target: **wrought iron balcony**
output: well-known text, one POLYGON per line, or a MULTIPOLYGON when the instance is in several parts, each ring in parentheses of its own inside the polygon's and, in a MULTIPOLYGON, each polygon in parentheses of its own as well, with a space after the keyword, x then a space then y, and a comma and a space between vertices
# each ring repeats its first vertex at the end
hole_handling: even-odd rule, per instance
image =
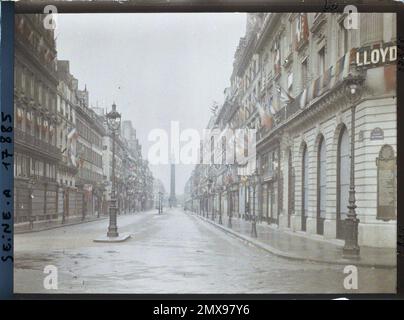
POLYGON ((61 153, 59 149, 55 146, 36 137, 17 128, 14 128, 14 132, 15 144, 20 145, 34 153, 39 153, 44 156, 52 158, 55 160, 61 160, 61 153))

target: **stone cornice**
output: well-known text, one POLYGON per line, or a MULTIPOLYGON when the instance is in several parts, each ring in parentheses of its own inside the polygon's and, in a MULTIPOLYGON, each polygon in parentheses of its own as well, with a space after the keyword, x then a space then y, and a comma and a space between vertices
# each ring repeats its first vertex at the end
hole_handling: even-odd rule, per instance
POLYGON ((320 115, 326 112, 332 112, 337 110, 341 108, 341 105, 349 105, 349 100, 344 89, 344 83, 342 82, 335 87, 331 90, 326 92, 321 96, 313 100, 306 108, 302 109, 294 114, 288 119, 275 128, 257 142, 257 149, 262 147, 260 145, 267 145, 267 140, 272 141, 274 136, 279 135, 284 129, 293 130, 299 127, 299 126, 307 124, 307 122, 316 121, 320 115))

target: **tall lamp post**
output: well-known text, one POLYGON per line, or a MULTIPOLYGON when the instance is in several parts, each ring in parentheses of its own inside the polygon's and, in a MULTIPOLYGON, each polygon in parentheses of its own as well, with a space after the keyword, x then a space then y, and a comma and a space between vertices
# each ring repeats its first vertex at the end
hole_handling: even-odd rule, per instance
POLYGON ((223 188, 222 186, 218 186, 218 200, 219 204, 218 202, 219 212, 219 224, 220 224, 224 223, 222 221, 222 192, 223 188))
POLYGON ((229 181, 227 181, 226 191, 227 201, 227 207, 228 223, 228 227, 231 228, 232 228, 232 220, 231 203, 232 199, 231 198, 231 189, 229 181))
POLYGON ((233 206, 232 187, 231 188, 233 181, 231 171, 231 166, 229 165, 227 165, 226 171, 227 169, 226 176, 226 184, 227 202, 228 222, 228 227, 231 228, 232 228, 232 224, 233 206))
POLYGON ((349 200, 347 217, 345 220, 345 243, 343 249, 343 258, 360 259, 360 248, 358 244, 358 227, 360 220, 357 218, 356 209, 357 208, 355 194, 355 164, 354 166, 355 158, 355 118, 356 104, 360 97, 362 92, 361 84, 363 83, 363 77, 355 77, 349 74, 346 80, 346 87, 351 105, 351 141, 350 146, 351 150, 350 165, 350 179, 349 200))
POLYGON ((160 190, 158 193, 158 213, 161 214, 162 212, 162 193, 160 190))
POLYGON ((213 181, 210 177, 208 180, 208 184, 207 201, 207 214, 206 218, 209 218, 209 209, 211 209, 212 210, 211 214, 213 214, 212 204, 212 198, 211 200, 212 195, 212 191, 211 190, 213 181))
POLYGON ((252 178, 253 182, 253 206, 252 225, 251 236, 255 238, 257 238, 256 219, 256 185, 257 187, 259 176, 258 171, 257 169, 254 173, 252 178))
POLYGON ((109 224, 108 228, 107 237, 118 237, 119 235, 117 225, 117 217, 116 196, 116 192, 115 163, 115 140, 116 132, 119 130, 121 122, 121 115, 116 111, 116 107, 115 102, 112 106, 112 111, 106 114, 107 123, 108 127, 112 134, 112 184, 111 197, 109 211, 110 216, 109 217, 109 224))

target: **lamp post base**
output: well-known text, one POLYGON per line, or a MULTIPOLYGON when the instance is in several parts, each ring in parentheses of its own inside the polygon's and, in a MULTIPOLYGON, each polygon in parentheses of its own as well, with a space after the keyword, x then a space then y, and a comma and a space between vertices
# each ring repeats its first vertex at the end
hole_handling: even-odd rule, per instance
POLYGON ((125 233, 120 235, 111 237, 107 235, 108 236, 101 236, 93 240, 93 242, 106 243, 110 243, 123 242, 131 238, 131 235, 127 233, 125 233))
MULTIPOLYGON (((358 244, 358 227, 360 220, 355 217, 357 216, 349 216, 345 221, 345 244, 343 248, 343 258, 352 259, 360 259, 360 248, 358 244)), ((353 205, 352 208, 354 208, 353 205)))
POLYGON ((252 223, 251 237, 256 238, 257 238, 257 234, 256 223, 255 218, 252 223))
POLYGON ((360 260, 360 248, 357 246, 349 247, 345 246, 343 249, 343 258, 346 259, 356 260, 360 260))
POLYGON ((113 230, 109 230, 107 233, 107 237, 112 237, 110 238, 115 237, 119 237, 119 232, 118 234, 117 229, 113 230))

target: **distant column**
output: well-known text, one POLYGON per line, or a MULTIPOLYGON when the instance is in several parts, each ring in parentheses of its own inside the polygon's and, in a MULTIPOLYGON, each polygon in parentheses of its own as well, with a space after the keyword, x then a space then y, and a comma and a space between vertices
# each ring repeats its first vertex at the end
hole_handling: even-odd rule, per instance
POLYGON ((170 190, 170 194, 169 201, 170 207, 175 207, 176 205, 175 185, 175 164, 171 164, 171 173, 170 190))

